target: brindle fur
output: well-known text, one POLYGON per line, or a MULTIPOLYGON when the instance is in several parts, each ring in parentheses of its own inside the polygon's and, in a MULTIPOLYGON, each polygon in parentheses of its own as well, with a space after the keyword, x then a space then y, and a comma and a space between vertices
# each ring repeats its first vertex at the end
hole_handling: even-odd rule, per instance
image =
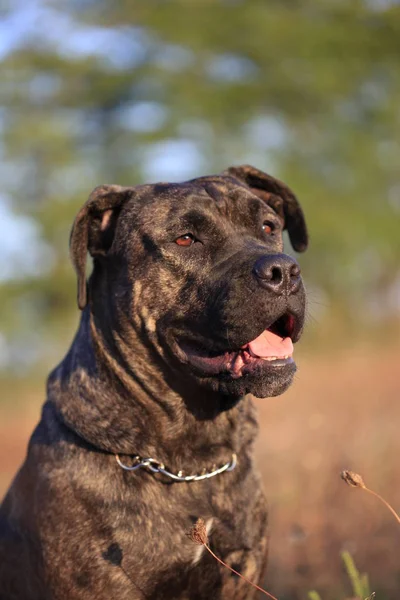
POLYGON ((218 176, 205 177, 181 184, 159 184, 134 187, 104 186, 96 188, 76 218, 71 239, 71 254, 78 276, 78 302, 83 311, 80 326, 69 353, 48 379, 48 395, 41 419, 29 443, 28 454, 0 509, 0 600, 218 599, 249 599, 255 595, 252 587, 222 568, 202 547, 197 546, 185 535, 199 516, 211 527, 210 542, 217 555, 257 583, 261 583, 267 558, 267 512, 259 477, 253 465, 253 444, 258 425, 249 392, 261 397, 279 394, 290 384, 294 369, 271 376, 261 370, 252 376, 233 379, 226 374, 207 378, 180 359, 174 342, 187 336, 214 352, 238 348, 261 333, 266 323, 286 306, 303 322, 305 298, 303 286, 294 294, 277 298, 259 286, 251 270, 257 257, 283 252, 281 230, 269 239, 260 236, 259 219, 269 219, 287 228, 295 250, 305 250, 307 239, 303 215, 294 195, 283 183, 249 166, 232 168, 218 176), (134 454, 160 459, 170 470, 192 473, 224 464, 235 451, 239 457, 236 470, 199 483, 174 483, 145 471, 125 472, 116 463, 115 452, 128 464, 134 454), (203 241, 200 246, 187 249, 175 245, 174 239, 194 228, 203 241), (94 270, 87 285, 85 273, 87 249, 94 259, 94 270))

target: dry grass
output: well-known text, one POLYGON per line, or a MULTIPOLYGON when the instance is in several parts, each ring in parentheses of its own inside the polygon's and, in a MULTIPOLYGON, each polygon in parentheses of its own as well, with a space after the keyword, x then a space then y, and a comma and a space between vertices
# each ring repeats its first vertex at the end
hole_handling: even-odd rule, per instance
POLYGON ((225 562, 212 551, 209 545, 209 541, 205 523, 203 519, 199 518, 195 524, 188 533, 189 538, 195 543, 203 546, 210 553, 213 558, 225 568, 244 580, 249 585, 258 590, 259 592, 273 600, 277 600, 277 598, 250 580, 225 562))
POLYGON ((362 489, 379 499, 382 504, 390 511, 396 520, 399 525, 400 523, 400 517, 390 504, 378 493, 371 489, 367 487, 362 477, 358 474, 348 470, 344 470, 341 474, 342 479, 349 485, 357 488, 362 489))
MULTIPOLYGON (((377 354, 358 349, 347 354, 316 358, 298 352, 300 369, 295 384, 284 397, 258 401, 261 428, 257 448, 257 462, 262 474, 270 506, 270 524, 271 546, 268 579, 263 586, 281 600, 306 600, 309 590, 317 590, 323 600, 338 600, 351 597, 351 586, 340 555, 345 549, 353 556, 360 571, 368 573, 371 587, 376 593, 376 600, 398 600, 400 587, 400 532, 389 513, 379 506, 376 498, 345 486, 338 475, 344 468, 363 473, 369 487, 379 493, 398 511, 400 505, 400 385, 398 372, 400 348, 377 354)), ((24 457, 28 436, 38 416, 41 397, 36 394, 32 400, 27 396, 24 413, 0 407, 0 495, 4 492, 15 470, 24 457)))

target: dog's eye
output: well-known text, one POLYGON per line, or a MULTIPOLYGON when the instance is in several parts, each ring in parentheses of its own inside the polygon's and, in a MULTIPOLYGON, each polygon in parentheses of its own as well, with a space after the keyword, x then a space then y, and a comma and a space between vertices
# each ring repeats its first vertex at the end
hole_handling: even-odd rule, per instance
POLYGON ((178 245, 186 247, 190 246, 195 243, 195 238, 192 233, 188 233, 186 234, 181 236, 176 239, 175 242, 178 245))
POLYGON ((275 229, 275 225, 271 222, 267 221, 265 221, 262 226, 262 231, 268 235, 272 234, 275 229))

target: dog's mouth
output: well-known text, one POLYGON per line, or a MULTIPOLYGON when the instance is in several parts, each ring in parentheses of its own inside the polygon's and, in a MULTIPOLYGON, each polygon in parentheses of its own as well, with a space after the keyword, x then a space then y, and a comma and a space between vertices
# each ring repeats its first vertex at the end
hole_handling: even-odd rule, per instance
POLYGON ((290 313, 286 312, 274 321, 255 338, 236 349, 220 353, 210 352, 193 343, 185 342, 180 347, 186 357, 186 361, 204 376, 211 376, 225 373, 236 379, 241 377, 246 373, 261 365, 265 368, 272 367, 280 367, 293 363, 293 344, 300 336, 302 325, 297 317, 290 313))

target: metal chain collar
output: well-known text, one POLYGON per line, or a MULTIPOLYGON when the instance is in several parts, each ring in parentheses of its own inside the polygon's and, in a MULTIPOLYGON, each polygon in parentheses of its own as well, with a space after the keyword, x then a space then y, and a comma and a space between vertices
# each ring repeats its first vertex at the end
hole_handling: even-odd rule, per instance
POLYGON ((234 470, 237 464, 237 456, 233 453, 230 461, 217 469, 213 464, 213 471, 208 472, 204 469, 201 474, 184 476, 182 470, 175 474, 169 471, 165 468, 164 464, 152 458, 143 458, 139 456, 133 456, 134 464, 131 466, 125 465, 120 459, 119 455, 115 455, 118 465, 123 469, 127 471, 135 471, 139 469, 144 468, 153 474, 160 473, 173 480, 179 482, 188 482, 206 480, 224 472, 229 472, 234 470))

